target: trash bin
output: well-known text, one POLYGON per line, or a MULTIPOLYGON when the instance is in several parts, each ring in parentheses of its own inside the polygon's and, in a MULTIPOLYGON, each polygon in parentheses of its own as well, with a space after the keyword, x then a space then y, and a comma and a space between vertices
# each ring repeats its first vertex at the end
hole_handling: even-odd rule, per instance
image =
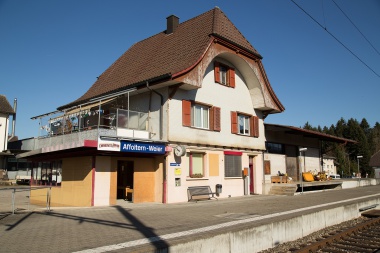
POLYGON ((222 193, 222 185, 220 184, 216 184, 216 194, 218 194, 222 193))

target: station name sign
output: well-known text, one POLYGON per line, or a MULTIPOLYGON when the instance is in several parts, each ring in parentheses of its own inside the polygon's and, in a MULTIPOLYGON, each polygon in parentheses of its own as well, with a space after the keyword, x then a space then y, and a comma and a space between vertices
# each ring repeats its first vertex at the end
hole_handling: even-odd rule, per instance
POLYGON ((160 154, 165 154, 165 146, 164 144, 150 143, 137 142, 121 141, 121 147, 120 151, 123 152, 130 152, 141 153, 160 154))

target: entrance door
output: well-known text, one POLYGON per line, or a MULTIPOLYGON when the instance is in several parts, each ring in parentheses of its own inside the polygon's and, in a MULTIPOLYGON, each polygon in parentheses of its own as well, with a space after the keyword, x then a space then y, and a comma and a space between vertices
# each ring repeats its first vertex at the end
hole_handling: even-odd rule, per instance
POLYGON ((296 146, 287 145, 285 146, 286 162, 286 171, 287 175, 295 179, 299 180, 298 161, 297 154, 297 150, 296 146))
POLYGON ((254 194, 254 169, 253 158, 251 155, 249 158, 249 171, 250 185, 249 183, 250 190, 250 194, 254 194))
POLYGON ((131 201, 133 201, 133 189, 134 165, 133 161, 118 161, 117 176, 117 198, 119 199, 123 199, 131 201))

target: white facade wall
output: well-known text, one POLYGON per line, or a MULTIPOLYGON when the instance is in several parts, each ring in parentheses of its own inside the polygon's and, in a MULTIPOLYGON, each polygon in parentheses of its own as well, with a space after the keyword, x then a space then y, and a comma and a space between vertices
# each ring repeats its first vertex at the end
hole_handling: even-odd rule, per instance
POLYGON ((110 193, 111 185, 110 187, 111 177, 110 169, 111 163, 111 157, 107 156, 97 156, 96 159, 95 183, 94 186, 94 206, 109 206, 110 194, 110 193))
POLYGON ((265 153, 264 156, 264 160, 266 161, 270 161, 271 170, 271 174, 269 175, 265 175, 265 179, 267 183, 269 182, 270 184, 271 180, 271 176, 272 176, 278 175, 278 172, 280 172, 284 174, 286 173, 286 155, 281 154, 277 154, 265 153))
POLYGON ((334 163, 334 159, 328 158, 323 158, 323 169, 328 175, 337 174, 337 170, 335 165, 334 163))
POLYGON ((0 113, 0 152, 7 150, 7 142, 9 127, 9 119, 7 114, 4 114, 0 113))
MULTIPOLYGON (((189 159, 186 155, 181 157, 177 157, 171 152, 167 159, 167 184, 168 188, 167 195, 167 203, 186 202, 187 200, 187 188, 193 186, 210 186, 212 191, 215 192, 217 183, 222 185, 222 192, 217 198, 224 198, 240 196, 244 196, 244 186, 246 186, 246 193, 248 194, 249 178, 246 178, 246 185, 244 183, 244 177, 231 178, 225 177, 224 168, 224 151, 220 150, 207 150, 194 147, 188 147, 186 152, 202 152, 204 155, 204 178, 189 178, 189 159), (210 176, 210 155, 218 155, 218 176, 210 176), (180 184, 176 185, 179 178, 180 184)), ((243 153, 241 157, 242 159, 242 170, 245 168, 249 168, 249 157, 252 156, 254 160, 255 171, 257 171, 254 178, 255 193, 262 193, 262 179, 263 181, 262 172, 262 154, 243 153)))
POLYGON ((306 160, 304 164, 304 158, 303 153, 302 151, 302 156, 299 157, 299 164, 302 171, 303 172, 309 172, 316 173, 321 172, 321 167, 320 163, 319 150, 318 148, 308 148, 305 155, 306 155, 306 160))
POLYGON ((169 110, 169 141, 173 141, 195 143, 209 145, 213 145, 233 147, 265 150, 265 138, 263 121, 261 115, 257 115, 254 109, 250 93, 244 81, 239 73, 238 69, 235 69, 236 73, 235 79, 236 85, 234 89, 214 82, 213 61, 207 69, 200 89, 192 90, 191 91, 179 90, 170 102, 169 110), (221 108, 221 132, 185 127, 182 126, 182 100, 192 100, 204 103, 221 108), (255 138, 241 135, 231 134, 231 111, 237 111, 260 117, 259 124, 260 138, 255 138))
POLYGON ((204 178, 189 178, 189 160, 188 156, 176 157, 172 151, 167 158, 167 202, 170 203, 187 201, 187 188, 190 186, 196 186, 209 185, 214 192, 217 183, 222 185, 222 193, 217 197, 222 198, 241 196, 249 193, 249 177, 245 178, 241 177, 233 178, 229 178, 225 177, 224 159, 224 151, 235 151, 242 152, 242 170, 246 167, 249 171, 249 156, 253 157, 254 177, 254 192, 260 194, 263 190, 263 161, 262 150, 265 150, 265 139, 264 126, 261 113, 254 111, 252 97, 238 69, 235 66, 235 88, 231 88, 214 82, 214 62, 211 62, 206 71, 203 79, 201 88, 192 90, 187 90, 179 89, 174 96, 169 102, 168 111, 169 126, 168 133, 168 140, 174 148, 178 144, 186 145, 187 152, 202 152, 204 155, 204 178), (182 100, 190 100, 221 108, 220 116, 221 124, 221 132, 182 126, 182 100), (259 138, 234 134, 231 133, 231 111, 244 113, 259 117, 259 138), (218 157, 218 176, 210 176, 209 159, 213 155, 218 157), (258 151, 248 151, 253 149, 258 151))

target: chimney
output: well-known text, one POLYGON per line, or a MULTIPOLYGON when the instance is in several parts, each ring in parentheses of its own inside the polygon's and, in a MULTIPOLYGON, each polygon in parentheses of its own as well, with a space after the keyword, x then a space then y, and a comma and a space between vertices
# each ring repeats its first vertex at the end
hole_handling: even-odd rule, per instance
POLYGON ((14 105, 13 107, 14 113, 12 119, 13 119, 12 122, 12 130, 11 137, 14 137, 15 135, 15 130, 16 118, 17 104, 17 100, 15 97, 14 101, 14 105))
POLYGON ((167 17, 167 28, 166 33, 169 34, 173 33, 176 29, 179 24, 179 19, 178 17, 174 15, 169 15, 171 16, 167 17))

